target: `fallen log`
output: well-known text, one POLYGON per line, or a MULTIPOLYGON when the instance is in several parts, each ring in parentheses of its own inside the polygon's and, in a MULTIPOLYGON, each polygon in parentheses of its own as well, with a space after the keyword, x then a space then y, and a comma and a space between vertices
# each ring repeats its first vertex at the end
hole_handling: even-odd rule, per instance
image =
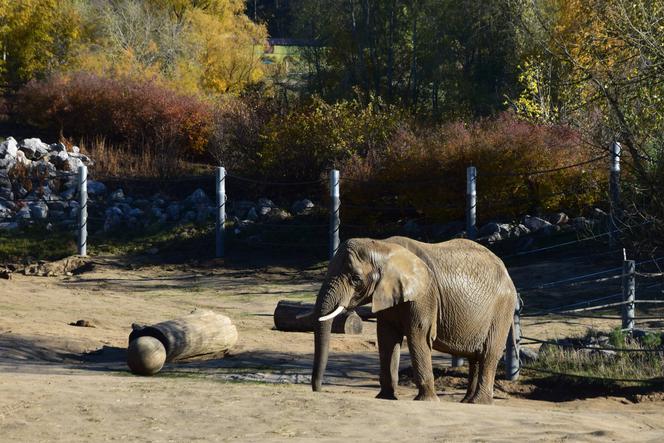
POLYGON ((129 336, 128 357, 127 362, 132 372, 143 375, 151 375, 157 373, 165 362, 172 362, 200 358, 210 358, 224 356, 237 341, 238 335, 236 327, 227 316, 204 310, 196 310, 191 313, 180 318, 163 322, 150 326, 132 325, 132 331, 129 336))
MULTIPOLYGON (((310 332, 314 331, 314 325, 318 320, 314 312, 314 305, 305 303, 282 300, 277 303, 274 313, 274 321, 276 329, 283 331, 310 332)), ((356 312, 351 310, 338 315, 333 319, 332 328, 332 333, 352 335, 362 334, 362 319, 358 316, 356 312)))

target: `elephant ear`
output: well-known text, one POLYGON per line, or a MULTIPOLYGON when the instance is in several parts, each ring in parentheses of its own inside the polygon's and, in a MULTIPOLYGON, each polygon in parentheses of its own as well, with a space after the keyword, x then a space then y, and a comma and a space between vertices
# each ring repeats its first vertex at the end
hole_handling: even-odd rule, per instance
POLYGON ((372 297, 372 312, 377 312, 394 306, 403 302, 414 301, 426 288, 429 283, 429 268, 419 257, 400 245, 392 244, 389 251, 383 258, 383 262, 380 272, 380 279, 376 285, 372 297))

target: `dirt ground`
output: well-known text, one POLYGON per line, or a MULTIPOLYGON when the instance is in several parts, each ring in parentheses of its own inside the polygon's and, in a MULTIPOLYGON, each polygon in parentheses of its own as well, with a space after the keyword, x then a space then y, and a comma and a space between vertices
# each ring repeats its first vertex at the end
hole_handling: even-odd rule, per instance
MULTIPOLYGON (((262 268, 237 266, 131 265, 114 258, 96 258, 94 270, 74 277, 28 277, 15 274, 13 280, 0 280, 0 441, 233 441, 471 441, 663 441, 664 435, 662 401, 634 402, 622 397, 572 395, 572 401, 546 401, 524 398, 502 381, 492 406, 458 404, 464 393, 460 385, 439 391, 440 403, 414 402, 415 388, 401 385, 398 402, 373 399, 378 390, 378 360, 374 323, 366 321, 362 336, 334 335, 324 393, 312 393, 309 385, 313 348, 313 334, 274 331, 272 314, 279 299, 312 301, 322 279, 322 269, 298 269, 273 266, 262 268), (153 323, 186 314, 194 308, 208 308, 229 315, 238 327, 240 340, 230 355, 223 359, 167 365, 158 376, 141 378, 128 373, 124 362, 127 339, 133 322, 153 323), (86 319, 95 327, 74 327, 68 323, 86 319)), ((542 319, 524 322, 524 330, 536 337, 584 329, 585 325, 542 319)), ((510 269, 516 280, 536 281, 544 272, 551 276, 551 266, 536 267, 526 261, 510 269)), ((566 272, 581 272, 585 265, 580 262, 554 272, 563 279, 566 272)), ((449 366, 449 356, 436 354, 433 363, 439 367, 449 366)), ((402 367, 409 366, 408 353, 404 349, 402 367)))

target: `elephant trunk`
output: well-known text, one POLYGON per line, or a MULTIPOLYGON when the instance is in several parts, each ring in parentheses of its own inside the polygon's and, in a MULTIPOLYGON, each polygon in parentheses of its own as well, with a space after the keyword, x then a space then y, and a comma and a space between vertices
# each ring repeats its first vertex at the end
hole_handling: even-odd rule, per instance
POLYGON ((314 362, 312 376, 312 390, 317 392, 321 390, 322 381, 327 364, 329 352, 329 345, 333 320, 319 321, 316 320, 316 325, 314 330, 315 342, 315 347, 314 362))
POLYGON ((314 314, 315 321, 314 332, 315 344, 314 361, 312 375, 312 387, 313 391, 320 391, 328 359, 331 334, 333 319, 333 314, 339 308, 342 297, 335 281, 329 281, 324 283, 319 293, 314 314), (322 317, 322 321, 318 319, 322 317))

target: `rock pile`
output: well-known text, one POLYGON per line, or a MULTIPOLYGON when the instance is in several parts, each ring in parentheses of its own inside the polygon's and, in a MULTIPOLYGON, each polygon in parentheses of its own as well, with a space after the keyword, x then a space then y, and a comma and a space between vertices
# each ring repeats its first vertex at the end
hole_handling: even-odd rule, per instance
POLYGON ((24 139, 20 143, 10 136, 0 144, 0 229, 14 229, 33 220, 51 220, 60 223, 73 223, 78 213, 78 204, 75 200, 77 189, 77 179, 76 172, 81 165, 92 166, 92 161, 75 147, 69 150, 61 143, 46 144, 37 138, 24 139))

